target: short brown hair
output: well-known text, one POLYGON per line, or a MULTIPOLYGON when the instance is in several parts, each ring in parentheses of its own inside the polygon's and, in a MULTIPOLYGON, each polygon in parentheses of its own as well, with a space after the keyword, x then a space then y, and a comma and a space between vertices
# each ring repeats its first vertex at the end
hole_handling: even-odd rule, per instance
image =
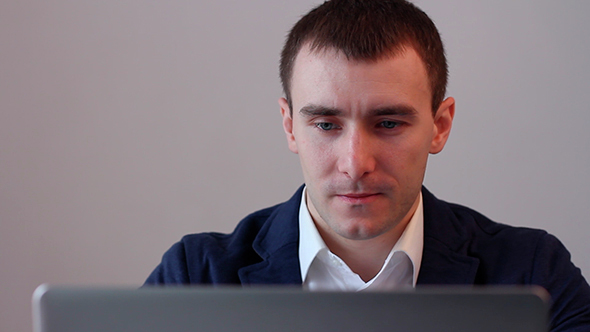
POLYGON ((292 103, 290 93, 294 62, 304 44, 309 43, 312 51, 317 51, 333 48, 342 52, 350 60, 375 61, 386 56, 394 56, 408 47, 414 48, 424 63, 428 77, 432 94, 431 106, 434 114, 445 97, 448 74, 448 69, 443 45, 438 31, 431 19, 421 10, 406 0, 331 0, 323 3, 301 18, 290 31, 281 54, 280 73, 283 89, 292 112, 292 103))

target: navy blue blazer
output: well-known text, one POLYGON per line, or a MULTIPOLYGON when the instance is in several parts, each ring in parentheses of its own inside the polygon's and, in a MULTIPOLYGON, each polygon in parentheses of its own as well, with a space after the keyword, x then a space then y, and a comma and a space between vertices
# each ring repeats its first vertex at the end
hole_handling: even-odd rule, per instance
MULTIPOLYGON (((551 316, 552 331, 590 331, 590 288, 578 269, 572 264, 569 253, 558 239, 544 231, 510 226, 496 223, 471 209, 439 200, 423 187, 424 225, 424 250, 416 287, 429 284, 468 285, 505 284, 540 285, 549 291, 553 300, 551 316)), ((298 216, 302 191, 302 186, 287 202, 252 213, 241 221, 232 234, 206 233, 187 235, 164 254, 162 261, 146 281, 146 285, 179 284, 302 284, 298 254, 299 231, 298 226, 298 216)))

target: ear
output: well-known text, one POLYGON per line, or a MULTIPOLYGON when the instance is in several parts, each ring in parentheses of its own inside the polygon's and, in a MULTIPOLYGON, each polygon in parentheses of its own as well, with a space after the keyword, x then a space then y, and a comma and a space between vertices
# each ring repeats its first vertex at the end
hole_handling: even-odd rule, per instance
POLYGON ((282 118, 283 128, 285 132, 289 148, 292 152, 297 154, 298 150, 297 145, 293 131, 293 121, 290 110, 288 101, 284 98, 281 98, 278 100, 281 111, 282 118))
POLYGON ((454 98, 450 97, 442 102, 437 111, 434 117, 433 139, 432 139, 430 151, 428 151, 432 154, 436 154, 442 151, 448 139, 450 133, 455 112, 455 102, 454 98))

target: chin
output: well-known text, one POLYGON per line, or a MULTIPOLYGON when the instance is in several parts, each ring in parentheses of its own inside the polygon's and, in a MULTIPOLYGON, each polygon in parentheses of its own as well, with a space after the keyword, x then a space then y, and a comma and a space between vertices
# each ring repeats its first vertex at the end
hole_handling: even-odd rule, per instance
POLYGON ((377 237, 381 235, 386 233, 392 227, 384 227, 382 224, 380 227, 376 227, 376 225, 370 224, 366 224, 371 222, 369 221, 365 222, 352 222, 346 227, 340 228, 337 232, 341 236, 348 239, 353 240, 369 240, 377 237))

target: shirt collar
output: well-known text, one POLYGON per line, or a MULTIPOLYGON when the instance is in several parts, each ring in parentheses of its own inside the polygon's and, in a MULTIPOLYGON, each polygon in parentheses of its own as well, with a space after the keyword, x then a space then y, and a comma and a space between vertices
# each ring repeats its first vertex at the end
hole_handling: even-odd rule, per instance
POLYGON ((424 224, 423 213, 423 203, 422 194, 420 191, 419 198, 419 203, 417 208, 401 236, 393 247, 390 255, 395 252, 401 251, 406 253, 412 262, 413 268, 413 286, 416 286, 418 275, 420 269, 423 251, 424 233, 423 228, 424 224))
MULTIPOLYGON (((301 276, 303 281, 305 281, 310 267, 314 259, 322 249, 327 248, 317 229, 309 212, 306 202, 306 188, 303 189, 299 212, 299 256, 301 276)), ((414 214, 405 229, 400 238, 396 243, 389 254, 388 259, 396 252, 400 251, 406 253, 412 263, 413 269, 413 286, 415 287, 421 264, 423 248, 423 205, 422 192, 419 195, 419 204, 414 214)))
POLYGON ((302 280, 304 281, 307 275, 310 266, 316 256, 322 249, 327 247, 320 235, 312 219, 306 204, 306 187, 303 188, 301 202, 299 212, 299 257, 302 280), (305 242, 301 240, 305 238, 305 242))

